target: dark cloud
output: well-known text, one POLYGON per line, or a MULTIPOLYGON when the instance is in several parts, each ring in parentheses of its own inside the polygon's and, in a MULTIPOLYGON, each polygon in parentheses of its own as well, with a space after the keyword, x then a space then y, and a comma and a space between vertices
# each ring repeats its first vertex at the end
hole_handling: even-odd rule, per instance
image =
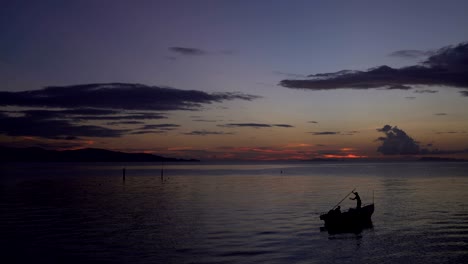
POLYGON ((270 127, 272 126, 268 124, 254 123, 229 123, 224 125, 219 125, 217 126, 224 127, 250 127, 257 128, 270 127))
POLYGON ((421 93, 419 94, 426 93, 438 93, 438 91, 436 90, 432 90, 426 89, 424 90, 417 90, 413 92, 416 93, 421 93))
POLYGON ((186 135, 203 136, 212 135, 233 135, 234 133, 229 132, 215 131, 211 131, 201 130, 199 131, 193 131, 186 133, 183 134, 186 135))
POLYGON ((217 126, 224 127, 248 127, 257 128, 274 127, 280 127, 289 128, 293 127, 292 125, 284 124, 272 124, 254 123, 228 123, 230 124, 219 125, 217 126))
POLYGON ((341 133, 339 132, 325 131, 323 132, 309 132, 310 134, 315 135, 337 135, 341 133))
POLYGON ((393 52, 388 56, 397 57, 411 59, 417 59, 427 57, 432 55, 436 52, 432 51, 428 51, 414 50, 400 50, 398 51, 393 52))
POLYGON ((75 140, 59 139, 61 138, 53 139, 47 139, 41 138, 40 140, 36 139, 20 139, 19 140, 9 141, 2 142, 2 146, 18 148, 35 147, 40 147, 46 149, 53 149, 57 150, 64 149, 74 149, 79 148, 88 147, 95 142, 80 141, 78 138, 75 140))
MULTIPOLYGON (((280 85, 289 88, 293 88, 317 90, 323 90, 347 88, 350 89, 364 89, 401 87, 413 85, 440 85, 461 88, 468 88, 468 43, 462 43, 456 46, 450 46, 440 49, 420 64, 412 66, 400 68, 392 68, 387 66, 383 66, 372 68, 366 71, 355 71, 345 70, 333 73, 316 74, 308 75, 309 79, 299 80, 288 79, 280 81, 280 85)), ((467 95, 468 91, 463 91, 463 95, 467 95)))
POLYGON ((176 53, 183 55, 188 55, 192 56, 197 55, 204 55, 208 53, 200 49, 195 48, 181 47, 169 47, 169 50, 176 53))
POLYGON ((343 135, 353 135, 360 132, 356 131, 346 131, 341 133, 343 135))
MULTIPOLYGON (((229 100, 234 100, 236 99, 250 101, 261 98, 261 96, 246 94, 241 93, 237 92, 226 92, 222 93, 213 93, 209 95, 213 96, 213 102, 219 102, 224 100, 228 101, 229 100)), ((225 107, 223 107, 223 109, 228 109, 225 107)))
POLYGON ((14 111, 10 111, 10 113, 23 114, 33 116, 39 118, 59 119, 82 120, 133 120, 156 119, 163 119, 167 118, 164 114, 160 113, 127 112, 123 111, 121 112, 113 110, 99 109, 69 109, 67 110, 32 110, 14 111))
POLYGON ((286 124, 275 124, 271 126, 279 127, 290 128, 294 127, 294 126, 286 124))
POLYGON ((140 121, 167 119, 167 114, 154 111, 189 110, 199 110, 203 105, 230 100, 253 100, 260 97, 239 93, 209 93, 192 90, 182 90, 137 84, 115 83, 105 83, 101 84, 90 84, 54 87, 47 87, 43 89, 18 92, 0 92, 0 107, 17 106, 28 110, 0 110, 0 133, 12 136, 34 136, 46 138, 71 137, 117 137, 128 134, 159 133, 172 130, 180 126, 173 124, 146 125, 142 127, 125 130, 121 129, 114 129, 93 125, 83 125, 83 121, 109 121, 106 125, 132 125, 145 124, 140 121))
POLYGON ((222 120, 215 120, 201 119, 195 119, 191 121, 198 122, 217 122, 222 120))
POLYGON ((393 127, 389 125, 386 125, 376 131, 384 133, 386 137, 379 137, 378 140, 382 142, 382 145, 378 147, 377 151, 385 155, 411 155, 420 154, 421 150, 419 144, 414 139, 409 136, 402 130, 396 127, 397 126, 393 127))
POLYGON ((394 85, 384 88, 387 90, 408 90, 412 89, 412 87, 404 85, 398 84, 400 85, 394 85))
POLYGON ((449 114, 445 113, 436 113, 433 115, 440 116, 445 116, 449 114))
POLYGON ((357 131, 345 131, 341 132, 337 131, 323 131, 321 132, 309 132, 307 133, 311 134, 315 136, 326 135, 343 135, 348 136, 353 135, 359 132, 357 131))
POLYGON ((131 125, 144 124, 144 122, 140 121, 119 121, 115 122, 111 122, 105 123, 108 125, 131 125))
POLYGON ((143 130, 151 130, 155 129, 158 130, 162 130, 166 131, 173 130, 179 127, 180 127, 180 125, 174 124, 149 124, 151 125, 146 125, 138 129, 143 130))
POLYGON ((118 83, 103 83, 99 84, 90 84, 67 86, 47 87, 39 90, 35 90, 19 92, 0 92, 0 106, 5 106, 10 105, 15 106, 38 107, 61 108, 90 108, 118 110, 145 110, 160 111, 183 110, 195 110, 200 108, 204 104, 211 104, 211 103, 237 99, 250 101, 260 97, 257 96, 239 93, 218 93, 210 94, 202 91, 190 90, 183 90, 138 84, 118 83))
POLYGON ((406 97, 405 98, 405 99, 412 100, 416 99, 416 97, 412 96, 408 96, 406 97))
POLYGON ((317 123, 319 122, 315 121, 308 121, 308 123, 318 124, 317 123))
POLYGON ((128 134, 134 135, 151 134, 163 134, 167 132, 163 130, 136 130, 138 131, 134 131, 128 134))
POLYGON ((426 150, 422 151, 422 153, 420 154, 427 155, 425 154, 436 155, 442 155, 459 154, 468 153, 468 149, 454 150, 443 150, 435 149, 430 151, 426 150))
POLYGON ((76 120, 149 120, 160 119, 164 119, 168 118, 164 115, 159 113, 136 113, 132 114, 120 115, 96 116, 74 116, 73 118, 76 120))
POLYGON ((446 131, 442 132, 436 132, 436 134, 464 134, 468 132, 465 131, 446 131))
POLYGON ((468 91, 460 91, 461 95, 465 97, 468 97, 468 91))
POLYGON ((85 125, 76 125, 67 120, 59 120, 47 118, 41 118, 37 116, 29 115, 14 117, 5 115, 0 112, 0 134, 5 134, 9 136, 34 136, 55 139, 62 137, 118 137, 128 132, 128 130, 121 130, 105 128, 105 127, 85 125))
POLYGON ((299 74, 289 73, 278 71, 273 71, 273 74, 278 75, 279 75, 291 78, 306 78, 307 76, 303 74, 299 74))

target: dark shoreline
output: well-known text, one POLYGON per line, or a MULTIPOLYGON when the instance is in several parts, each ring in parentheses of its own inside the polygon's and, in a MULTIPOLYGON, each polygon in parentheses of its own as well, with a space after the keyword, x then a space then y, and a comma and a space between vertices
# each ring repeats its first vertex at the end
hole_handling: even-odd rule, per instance
POLYGON ((26 148, 20 148, 0 147, 0 155, 2 158, 0 162, 199 162, 199 160, 193 159, 184 159, 172 158, 143 153, 129 153, 107 150, 103 149, 89 148, 73 150, 66 150, 62 151, 52 150, 48 150, 36 147, 26 148))

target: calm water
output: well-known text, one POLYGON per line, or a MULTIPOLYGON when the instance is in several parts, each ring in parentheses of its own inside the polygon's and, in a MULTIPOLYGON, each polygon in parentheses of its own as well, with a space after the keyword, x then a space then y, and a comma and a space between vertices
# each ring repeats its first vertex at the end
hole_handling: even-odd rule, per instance
MULTIPOLYGON (((126 182, 122 181, 122 164, 1 164, 0 197, 0 262, 5 263, 396 263, 468 263, 468 163, 301 163, 296 164, 207 165, 201 164, 165 166, 165 180, 160 179, 160 167, 149 164, 127 166, 126 182), (358 234, 330 234, 319 231, 322 224, 319 214, 330 209, 355 186, 365 204, 371 202, 374 194, 376 210, 373 216, 374 228, 365 230, 358 234)), ((356 206, 354 201, 346 200, 342 205, 342 209, 356 206)))

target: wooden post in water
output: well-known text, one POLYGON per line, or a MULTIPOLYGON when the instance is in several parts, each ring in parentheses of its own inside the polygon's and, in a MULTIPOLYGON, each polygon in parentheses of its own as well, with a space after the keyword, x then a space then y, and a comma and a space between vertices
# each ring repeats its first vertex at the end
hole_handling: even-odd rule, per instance
POLYGON ((123 182, 125 182, 126 173, 126 169, 125 166, 122 170, 123 176, 123 182))
POLYGON ((163 172, 164 166, 164 162, 162 161, 161 165, 161 169, 160 173, 161 181, 165 180, 164 179, 164 170, 163 172))

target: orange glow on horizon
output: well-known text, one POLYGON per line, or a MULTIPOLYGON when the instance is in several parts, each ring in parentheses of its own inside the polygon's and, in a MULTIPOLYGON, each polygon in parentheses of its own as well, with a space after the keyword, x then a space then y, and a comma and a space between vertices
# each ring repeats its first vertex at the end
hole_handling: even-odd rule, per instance
POLYGON ((353 154, 340 155, 332 154, 327 154, 323 156, 326 158, 336 158, 353 159, 366 158, 369 156, 361 156, 353 154))

